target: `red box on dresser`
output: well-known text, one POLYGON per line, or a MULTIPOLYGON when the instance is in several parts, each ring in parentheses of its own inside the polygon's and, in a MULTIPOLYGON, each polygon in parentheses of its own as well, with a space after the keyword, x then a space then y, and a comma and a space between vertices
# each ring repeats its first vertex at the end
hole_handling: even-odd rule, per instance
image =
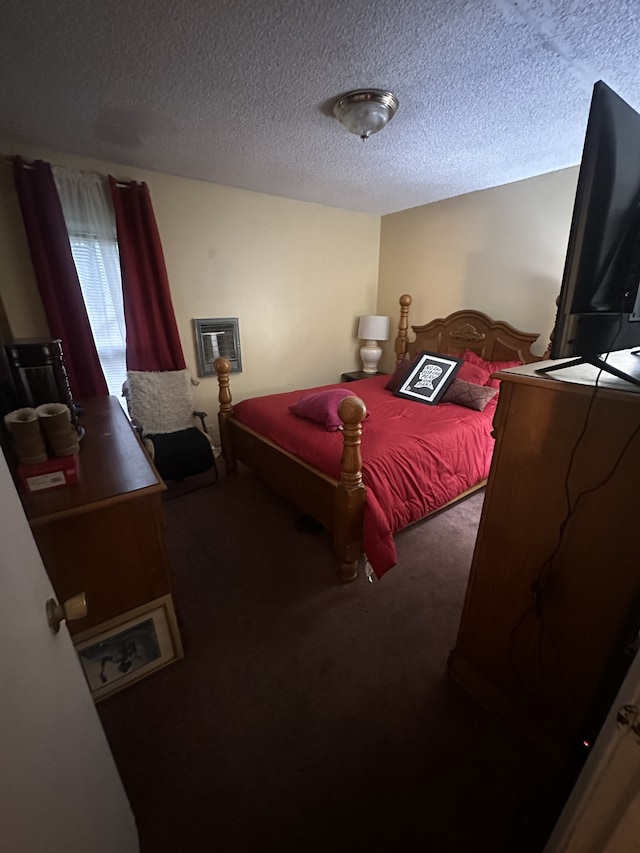
POLYGON ((79 464, 78 453, 68 456, 51 458, 41 463, 24 466, 17 466, 17 473, 22 484, 31 492, 39 491, 45 489, 62 486, 78 482, 79 472, 79 464))

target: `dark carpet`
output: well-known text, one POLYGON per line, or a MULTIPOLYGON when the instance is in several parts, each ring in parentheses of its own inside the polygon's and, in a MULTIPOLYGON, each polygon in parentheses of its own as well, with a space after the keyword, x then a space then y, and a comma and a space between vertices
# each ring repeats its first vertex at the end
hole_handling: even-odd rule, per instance
POLYGON ((447 654, 455 642, 482 501, 480 493, 396 536, 400 563, 379 582, 369 583, 364 576, 348 586, 339 583, 326 532, 300 533, 295 508, 276 498, 245 469, 234 479, 221 474, 219 484, 190 492, 197 480, 169 489, 165 503, 168 546, 175 577, 175 594, 186 652, 185 658, 101 702, 98 709, 139 825, 142 853, 299 851, 459 851, 465 853, 540 852, 557 812, 556 779, 446 677, 447 654))

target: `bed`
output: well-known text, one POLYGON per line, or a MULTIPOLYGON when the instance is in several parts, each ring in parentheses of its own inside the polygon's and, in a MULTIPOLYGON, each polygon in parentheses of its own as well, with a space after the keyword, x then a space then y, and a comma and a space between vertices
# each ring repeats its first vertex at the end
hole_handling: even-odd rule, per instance
MULTIPOLYGON (((220 357, 215 363, 219 386, 219 422, 222 453, 228 475, 235 472, 238 461, 248 466, 276 492, 330 531, 342 581, 355 580, 360 562, 365 558, 379 578, 396 563, 394 535, 401 530, 485 486, 493 449, 492 424, 497 395, 480 412, 450 402, 431 406, 401 399, 386 388, 390 375, 373 376, 359 381, 258 397, 233 404, 230 383, 230 362, 220 357), (297 416, 290 410, 319 392, 331 394, 336 389, 343 398, 337 407, 341 428, 332 432, 312 421, 297 416)), ((530 351, 539 334, 521 331, 476 310, 459 311, 423 325, 409 325, 410 295, 400 297, 400 315, 395 346, 397 372, 424 350, 475 360, 484 367, 489 363, 527 363, 541 359, 530 351)))

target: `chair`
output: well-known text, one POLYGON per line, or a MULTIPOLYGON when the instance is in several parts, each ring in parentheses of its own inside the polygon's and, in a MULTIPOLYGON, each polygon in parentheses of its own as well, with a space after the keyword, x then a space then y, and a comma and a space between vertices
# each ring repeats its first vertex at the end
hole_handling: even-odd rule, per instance
POLYGON ((192 387, 198 384, 186 370, 152 372, 142 371, 129 371, 121 393, 126 399, 129 416, 158 472, 164 480, 180 480, 213 469, 213 483, 217 482, 218 478, 214 448, 206 428, 206 412, 194 411, 192 387))

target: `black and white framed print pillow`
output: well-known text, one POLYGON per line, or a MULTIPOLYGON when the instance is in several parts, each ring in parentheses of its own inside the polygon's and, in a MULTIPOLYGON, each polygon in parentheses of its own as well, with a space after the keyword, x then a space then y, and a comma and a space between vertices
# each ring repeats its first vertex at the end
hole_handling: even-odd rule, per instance
POLYGON ((413 367, 398 389, 394 392, 397 396, 433 405, 437 404, 454 378, 464 360, 453 356, 423 351, 413 367))

